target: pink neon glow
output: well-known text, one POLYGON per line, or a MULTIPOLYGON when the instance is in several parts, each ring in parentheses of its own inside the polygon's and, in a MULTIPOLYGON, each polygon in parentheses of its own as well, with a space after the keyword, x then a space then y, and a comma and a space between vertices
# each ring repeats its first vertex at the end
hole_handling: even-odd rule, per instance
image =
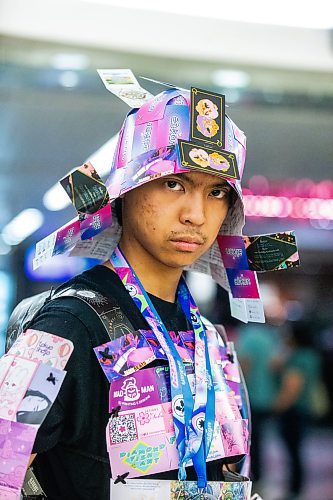
MULTIPOLYGON (((250 217, 275 217, 284 218, 286 217, 298 219, 323 220, 333 220, 333 199, 292 197, 280 196, 262 196, 244 195, 245 214, 250 217)), ((325 195, 327 195, 327 185, 320 188, 324 188, 325 195)))

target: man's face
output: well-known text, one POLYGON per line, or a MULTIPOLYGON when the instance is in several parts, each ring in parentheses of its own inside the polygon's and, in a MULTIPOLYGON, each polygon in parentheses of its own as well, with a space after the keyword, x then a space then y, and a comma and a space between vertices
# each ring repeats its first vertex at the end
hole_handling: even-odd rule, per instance
POLYGON ((193 172, 168 176, 152 181, 129 192, 124 196, 123 211, 123 233, 121 241, 136 252, 137 257, 145 259, 150 258, 166 266, 174 268, 182 268, 193 263, 212 245, 227 214, 229 206, 229 198, 228 194, 231 188, 224 180, 215 176, 199 172, 193 172))

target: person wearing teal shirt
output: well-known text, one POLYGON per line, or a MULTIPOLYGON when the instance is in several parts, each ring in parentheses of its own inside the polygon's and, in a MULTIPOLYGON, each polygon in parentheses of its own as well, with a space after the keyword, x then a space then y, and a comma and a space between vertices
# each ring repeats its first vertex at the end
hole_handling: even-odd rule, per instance
POLYGON ((246 381, 250 399, 252 419, 251 456, 251 476, 252 480, 258 482, 262 477, 263 437, 265 427, 272 415, 272 405, 277 393, 276 375, 274 369, 275 359, 279 350, 279 345, 280 339, 278 327, 266 323, 261 325, 247 325, 241 328, 236 346, 239 360, 243 370, 246 381))
POLYGON ((312 346, 312 332, 307 322, 289 322, 289 329, 288 346, 289 350, 281 369, 281 379, 279 391, 273 404, 273 409, 278 416, 279 429, 286 446, 290 461, 289 494, 288 498, 297 498, 301 491, 304 477, 304 469, 301 454, 301 445, 312 416, 312 398, 320 377, 320 359, 318 354, 312 346))

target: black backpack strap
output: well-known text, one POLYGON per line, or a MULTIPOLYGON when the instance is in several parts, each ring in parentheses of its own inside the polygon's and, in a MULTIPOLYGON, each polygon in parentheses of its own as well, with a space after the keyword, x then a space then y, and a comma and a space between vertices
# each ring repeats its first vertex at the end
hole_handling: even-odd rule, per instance
POLYGON ((134 327, 120 308, 116 299, 102 295, 100 292, 89 288, 85 288, 81 285, 47 291, 23 300, 16 306, 9 319, 6 336, 6 353, 21 333, 27 330, 32 322, 41 312, 44 305, 53 300, 68 297, 72 297, 80 300, 88 305, 96 314, 105 328, 111 340, 123 335, 134 331, 134 327))
POLYGON ((53 290, 51 290, 32 296, 21 301, 15 308, 10 316, 7 328, 5 351, 8 352, 8 351, 21 333, 27 329, 28 325, 35 317, 39 312, 45 303, 46 304, 52 298, 53 290))
POLYGON ((71 287, 55 293, 52 297, 52 300, 60 298, 73 297, 80 300, 85 303, 96 313, 106 330, 110 339, 111 340, 134 331, 135 329, 127 317, 120 308, 116 299, 102 295, 98 290, 71 287))

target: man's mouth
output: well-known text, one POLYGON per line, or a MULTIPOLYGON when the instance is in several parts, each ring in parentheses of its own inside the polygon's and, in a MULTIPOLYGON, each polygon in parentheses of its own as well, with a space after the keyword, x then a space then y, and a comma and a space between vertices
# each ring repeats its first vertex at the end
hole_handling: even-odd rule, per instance
POLYGON ((193 252, 197 250, 204 243, 204 239, 203 238, 185 235, 184 236, 180 235, 181 236, 174 237, 170 240, 173 245, 177 250, 185 252, 193 252))

